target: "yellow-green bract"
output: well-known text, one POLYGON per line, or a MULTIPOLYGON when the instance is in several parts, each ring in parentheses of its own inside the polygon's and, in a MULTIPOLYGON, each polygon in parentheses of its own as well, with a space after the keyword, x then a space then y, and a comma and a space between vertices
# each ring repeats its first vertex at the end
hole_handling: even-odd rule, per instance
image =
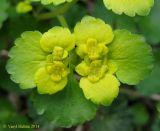
POLYGON ((71 2, 73 0, 30 0, 33 1, 41 1, 41 3, 45 5, 50 4, 54 3, 52 4, 57 5, 64 3, 65 2, 71 2))
POLYGON ((30 5, 30 2, 26 1, 22 2, 19 2, 16 7, 16 11, 19 13, 26 13, 32 10, 32 5, 30 5))
POLYGON ((118 14, 120 14, 124 13, 129 16, 135 16, 137 14, 143 16, 149 15, 147 14, 151 11, 150 10, 154 3, 154 0, 103 0, 105 5, 108 9, 110 9, 114 12, 118 14))
POLYGON ((152 68, 152 62, 153 60, 151 47, 145 42, 144 38, 136 34, 132 34, 126 30, 119 30, 113 31, 110 25, 106 24, 103 20, 94 18, 95 17, 85 16, 81 21, 77 23, 74 29, 74 34, 71 33, 68 28, 58 27, 54 27, 47 32, 43 34, 37 31, 33 31, 25 32, 15 41, 15 45, 8 54, 10 58, 7 65, 7 70, 11 75, 11 79, 17 83, 19 83, 21 88, 25 89, 37 87, 40 94, 53 94, 64 89, 67 84, 69 74, 72 68, 69 69, 68 65, 71 60, 68 59, 71 50, 75 48, 76 43, 76 52, 79 56, 81 61, 75 68, 76 72, 81 76, 80 83, 80 87, 83 91, 86 98, 97 104, 109 105, 118 96, 119 90, 120 82, 131 85, 136 85, 149 74, 152 68))

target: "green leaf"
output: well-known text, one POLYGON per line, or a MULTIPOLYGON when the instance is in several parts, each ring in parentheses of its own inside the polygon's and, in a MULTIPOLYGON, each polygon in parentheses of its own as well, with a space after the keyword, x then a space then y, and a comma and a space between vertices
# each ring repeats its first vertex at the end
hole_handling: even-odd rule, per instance
POLYGON ((109 45, 109 61, 110 59, 117 64, 118 68, 116 74, 119 80, 123 83, 130 84, 128 85, 133 85, 137 84, 146 77, 150 73, 153 66, 152 64, 153 62, 152 51, 150 46, 146 44, 144 38, 138 35, 132 34, 129 31, 125 30, 119 30, 115 31, 115 37, 112 43, 110 44, 109 45))
POLYGON ((33 108, 33 105, 31 101, 27 101, 29 102, 28 105, 28 113, 29 117, 33 119, 35 124, 36 122, 39 126, 41 130, 42 131, 53 131, 55 127, 56 128, 57 127, 53 124, 52 124, 43 117, 37 114, 35 110, 35 108, 33 108))
POLYGON ((131 116, 129 111, 125 103, 121 103, 117 102, 118 103, 113 103, 113 105, 107 108, 106 107, 102 110, 100 110, 98 115, 97 115, 96 119, 94 119, 91 123, 91 131, 118 131, 116 130, 121 131, 133 131, 132 122, 131 116))
POLYGON ((7 12, 6 12, 9 6, 9 2, 8 4, 7 0, 0 0, 0 29, 2 27, 2 23, 6 20, 8 16, 7 12))
POLYGON ((10 76, 7 72, 5 68, 6 64, 6 62, 1 61, 0 64, 0 75, 1 73, 0 78, 0 87, 1 87, 5 90, 10 91, 8 92, 13 92, 17 94, 24 94, 28 92, 25 91, 20 89, 18 85, 19 84, 17 84, 10 80, 10 76))
POLYGON ((139 91, 140 92, 144 95, 150 95, 158 93, 160 93, 160 84, 159 80, 160 76, 160 50, 156 50, 154 53, 155 61, 154 67, 152 72, 151 75, 137 85, 137 88, 139 91))
POLYGON ((71 74, 69 79, 68 84, 63 91, 57 93, 53 95, 40 95, 36 93, 35 92, 31 99, 33 102, 33 106, 36 110, 38 113, 38 114, 43 116, 48 120, 52 122, 52 124, 54 124, 59 127, 69 127, 78 124, 80 124, 91 119, 95 116, 96 112, 96 105, 95 105, 86 99, 83 94, 81 89, 79 88, 78 83, 72 74, 71 74))
POLYGON ((41 33, 39 32, 33 32, 29 31, 31 32, 24 32, 21 36, 21 38, 18 38, 15 42, 15 46, 13 47, 9 53, 9 56, 10 58, 6 67, 9 74, 11 74, 11 78, 14 82, 19 83, 21 88, 25 89, 30 88, 32 88, 36 86, 34 81, 34 77, 35 73, 38 69, 44 65, 46 57, 46 54, 41 50, 39 42, 41 37, 41 33))

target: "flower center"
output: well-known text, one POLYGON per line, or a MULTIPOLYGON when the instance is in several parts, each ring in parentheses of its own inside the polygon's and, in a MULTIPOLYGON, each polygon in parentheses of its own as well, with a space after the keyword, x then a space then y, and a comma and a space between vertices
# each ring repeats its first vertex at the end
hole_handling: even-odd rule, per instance
POLYGON ((107 54, 108 52, 108 48, 103 44, 98 43, 96 39, 89 38, 87 41, 87 52, 85 52, 89 55, 88 56, 91 60, 95 60, 99 58, 103 55, 107 54))
POLYGON ((52 53, 53 57, 53 60, 59 61, 64 59, 68 56, 68 52, 61 47, 56 46, 56 48, 55 46, 52 53))
POLYGON ((105 73, 108 69, 107 65, 103 65, 101 60, 94 60, 96 61, 92 61, 92 63, 90 65, 88 79, 92 82, 98 82, 96 81, 101 80, 99 79, 103 77, 105 73))
POLYGON ((46 68, 47 71, 50 75, 53 81, 58 82, 59 81, 64 77, 68 75, 69 71, 66 66, 67 65, 62 64, 64 63, 60 61, 54 61, 54 62, 47 65, 46 68))
POLYGON ((68 52, 61 47, 57 46, 56 47, 55 46, 51 55, 50 53, 47 57, 46 62, 47 60, 46 69, 47 71, 53 81, 58 82, 64 77, 66 77, 69 73, 69 69, 67 68, 67 64, 65 64, 65 60, 63 59, 67 58, 68 54, 68 52))

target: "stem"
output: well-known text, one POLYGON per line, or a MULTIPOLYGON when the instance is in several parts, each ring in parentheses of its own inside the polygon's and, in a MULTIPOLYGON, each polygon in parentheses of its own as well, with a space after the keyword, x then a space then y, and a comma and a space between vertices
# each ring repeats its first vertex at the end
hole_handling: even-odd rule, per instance
POLYGON ((77 131, 83 131, 83 125, 81 125, 77 126, 78 127, 74 130, 77 131))
POLYGON ((66 20, 63 15, 58 15, 57 17, 60 23, 63 27, 68 27, 67 21, 66 20))
MULTIPOLYGON (((144 98, 148 96, 145 96, 136 91, 126 88, 121 88, 120 91, 120 93, 125 94, 130 96, 139 98, 140 97, 144 98)), ((155 101, 160 101, 160 95, 156 94, 154 94, 147 97, 155 101)))
POLYGON ((8 51, 7 50, 3 50, 1 51, 0 52, 0 58, 4 57, 2 58, 8 58, 8 51))
POLYGON ((58 8, 52 11, 47 13, 37 14, 35 17, 40 20, 45 20, 55 17, 59 15, 62 15, 66 12, 75 4, 77 4, 75 3, 79 0, 74 0, 71 2, 67 3, 62 6, 61 6, 58 8))

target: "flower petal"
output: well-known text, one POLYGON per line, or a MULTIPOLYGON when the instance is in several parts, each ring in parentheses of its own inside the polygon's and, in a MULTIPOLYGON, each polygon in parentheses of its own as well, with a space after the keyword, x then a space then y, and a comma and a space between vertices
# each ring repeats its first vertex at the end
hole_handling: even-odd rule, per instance
POLYGON ((75 69, 78 74, 82 76, 87 76, 89 72, 89 66, 85 63, 87 62, 83 61, 78 65, 77 65, 75 69))
POLYGON ((47 32, 43 34, 41 39, 40 42, 42 49, 47 52, 52 52, 54 47, 57 46, 59 46, 67 50, 68 51, 72 50, 74 48, 75 44, 74 36, 71 33, 68 28, 59 27, 57 26, 58 27, 54 27, 47 32))
POLYGON ((86 44, 81 44, 77 46, 76 49, 76 53, 82 58, 84 58, 86 56, 87 48, 86 44))
POLYGON ((37 84, 38 92, 41 94, 53 94, 61 90, 66 86, 67 82, 67 77, 62 78, 62 80, 58 82, 54 82, 51 78, 51 77, 46 71, 45 67, 44 67, 42 68, 41 68, 36 72, 35 77, 35 83, 37 84))
POLYGON ((74 29, 74 33, 76 37, 76 41, 78 43, 76 43, 77 45, 81 44, 85 44, 87 42, 88 38, 92 38, 97 40, 98 43, 109 44, 113 39, 114 35, 112 31, 112 27, 111 29, 110 25, 104 23, 102 20, 98 19, 95 18, 90 16, 88 16, 84 17, 81 21, 82 22, 77 23, 74 29))
POLYGON ((80 86, 82 89, 86 98, 91 100, 93 102, 97 104, 100 104, 107 105, 111 104, 114 98, 117 97, 119 90, 120 83, 119 82, 116 78, 116 77, 110 74, 106 74, 103 78, 98 81, 99 82, 93 83, 92 82, 88 80, 89 79, 85 77, 81 78, 80 82, 80 86))

